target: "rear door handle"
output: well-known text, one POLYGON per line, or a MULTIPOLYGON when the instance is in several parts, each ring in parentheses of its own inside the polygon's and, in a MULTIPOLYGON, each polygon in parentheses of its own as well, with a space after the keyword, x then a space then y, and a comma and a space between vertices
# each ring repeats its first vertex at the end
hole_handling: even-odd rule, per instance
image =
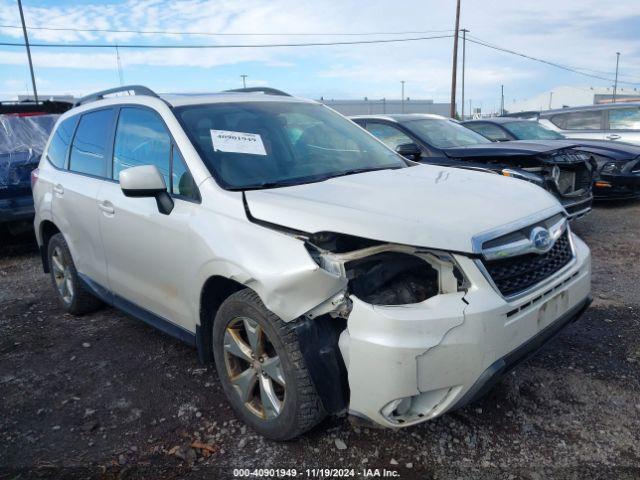
POLYGON ((56 184, 53 188, 55 194, 62 196, 64 193, 64 189, 62 185, 60 184, 56 184))
POLYGON ((606 136, 606 138, 609 140, 616 140, 621 138, 621 136, 617 134, 611 134, 606 136))
POLYGON ((111 202, 107 201, 102 201, 104 202, 99 202, 98 206, 105 214, 109 215, 113 215, 115 214, 115 210, 111 202))

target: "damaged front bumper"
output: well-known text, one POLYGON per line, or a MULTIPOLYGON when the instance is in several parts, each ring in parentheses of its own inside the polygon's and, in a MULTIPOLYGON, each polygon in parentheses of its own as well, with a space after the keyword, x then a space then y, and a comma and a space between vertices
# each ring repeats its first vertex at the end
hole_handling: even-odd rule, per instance
POLYGON ((387 427, 400 427, 412 425, 428 420, 460 406, 474 398, 501 373, 541 345, 570 320, 575 319, 588 304, 590 296, 590 254, 587 246, 574 235, 575 259, 562 273, 525 296, 514 300, 505 300, 490 284, 471 258, 460 255, 453 256, 470 282, 466 291, 453 291, 434 296, 416 304, 385 306, 371 305, 351 295, 352 307, 347 319, 347 328, 340 334, 339 345, 346 367, 350 392, 349 413, 387 427))

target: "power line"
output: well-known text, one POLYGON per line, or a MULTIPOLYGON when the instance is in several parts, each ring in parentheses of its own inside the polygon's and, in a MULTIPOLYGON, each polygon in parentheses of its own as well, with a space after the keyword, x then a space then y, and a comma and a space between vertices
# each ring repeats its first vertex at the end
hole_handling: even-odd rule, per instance
MULTIPOLYGON (((258 48, 291 47, 328 46, 345 45, 396 43, 409 42, 435 39, 450 38, 454 35, 439 35, 437 36, 418 37, 395 39, 361 40, 353 41, 327 42, 291 43, 255 44, 234 44, 224 45, 200 44, 182 45, 160 44, 80 44, 30 43, 31 47, 54 48, 112 48, 145 49, 214 49, 237 48, 258 48)), ((0 46, 20 47, 25 46, 24 43, 14 42, 0 42, 0 46)))
MULTIPOLYGON (((108 29, 91 29, 52 27, 28 27, 28 30, 57 31, 79 32, 86 33, 113 33, 167 35, 202 36, 363 36, 386 35, 408 35, 453 32, 453 29, 443 30, 412 31, 394 32, 332 32, 312 33, 308 32, 282 33, 237 33, 227 32, 223 33, 203 32, 175 31, 150 30, 108 29)), ((0 28, 6 28, 19 29, 22 27, 15 25, 0 25, 0 28)))
MULTIPOLYGON (((485 47, 514 55, 551 66, 581 75, 609 82, 613 82, 613 79, 590 73, 585 72, 586 69, 580 69, 577 67, 573 67, 561 64, 529 55, 489 43, 476 37, 468 36, 468 41, 485 47)), ((618 83, 623 83, 631 85, 640 85, 640 83, 618 81, 618 83)))

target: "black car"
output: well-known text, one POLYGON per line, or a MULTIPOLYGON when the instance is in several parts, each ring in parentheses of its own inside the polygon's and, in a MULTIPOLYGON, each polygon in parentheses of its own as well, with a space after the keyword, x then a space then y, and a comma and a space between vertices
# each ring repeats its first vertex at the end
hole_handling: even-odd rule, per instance
POLYGON ((420 162, 453 167, 489 171, 535 183, 555 195, 572 218, 583 216, 591 210, 592 200, 592 181, 595 168, 595 163, 590 154, 574 149, 575 143, 567 141, 563 142, 528 141, 524 142, 495 143, 463 126, 458 122, 438 115, 424 114, 396 114, 392 115, 358 116, 351 119, 407 158, 420 162))
MULTIPOLYGON (((598 199, 615 199, 636 198, 640 197, 640 146, 621 142, 614 142, 605 140, 569 139, 578 144, 581 150, 592 154, 598 165, 596 178, 594 180, 594 197, 598 199)), ((463 125, 493 141, 500 142, 518 140, 569 140, 561 134, 545 127, 536 121, 518 118, 502 117, 464 121, 463 125)))

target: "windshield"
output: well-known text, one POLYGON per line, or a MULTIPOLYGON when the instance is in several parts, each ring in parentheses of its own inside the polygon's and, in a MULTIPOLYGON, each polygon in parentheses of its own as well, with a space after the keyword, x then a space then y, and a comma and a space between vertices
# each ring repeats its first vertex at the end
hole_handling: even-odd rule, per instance
POLYGON ((406 167, 407 163, 398 155, 373 138, 358 126, 327 108, 318 104, 283 102, 242 102, 186 106, 175 109, 177 116, 208 167, 223 188, 234 189, 263 188, 312 182, 343 175, 381 169, 406 167))
POLYGON ((509 122, 502 125, 509 131, 519 140, 535 140, 558 139, 566 138, 564 136, 539 124, 537 121, 519 121, 515 122, 509 122))
POLYGON ((465 127, 454 121, 446 119, 440 119, 426 118, 424 119, 406 121, 403 125, 428 144, 435 147, 439 148, 458 147, 483 143, 493 143, 483 136, 465 127))

